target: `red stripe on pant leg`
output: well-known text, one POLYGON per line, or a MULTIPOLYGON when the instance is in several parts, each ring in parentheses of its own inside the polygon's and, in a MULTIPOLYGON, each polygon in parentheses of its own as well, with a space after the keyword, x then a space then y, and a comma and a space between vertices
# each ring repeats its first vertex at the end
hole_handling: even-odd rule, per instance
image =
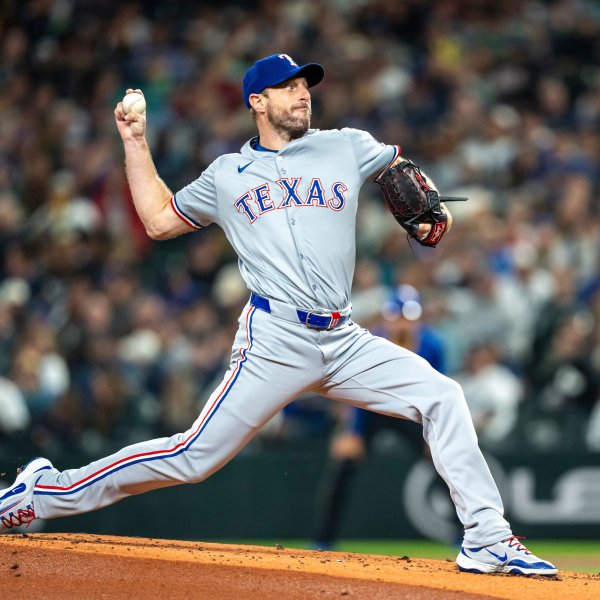
POLYGON ((211 406, 195 429, 186 439, 170 449, 166 450, 159 450, 138 454, 121 459, 111 464, 81 480, 67 487, 36 485, 34 489, 45 490, 69 491, 118 466, 131 460, 147 457, 151 457, 164 453, 166 457, 178 450, 194 437, 214 410, 219 400, 227 391, 238 370, 243 359, 243 353, 250 348, 252 341, 249 334, 249 323, 250 317, 256 308, 250 307, 246 316, 246 330, 248 343, 246 349, 240 349, 241 357, 237 360, 236 365, 220 393, 216 397, 211 406))

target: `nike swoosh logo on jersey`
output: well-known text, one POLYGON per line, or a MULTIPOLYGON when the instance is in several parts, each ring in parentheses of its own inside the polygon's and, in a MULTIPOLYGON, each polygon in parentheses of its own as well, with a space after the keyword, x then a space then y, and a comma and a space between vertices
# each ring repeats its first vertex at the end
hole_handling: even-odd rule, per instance
POLYGON ((20 483, 20 484, 5 494, 1 497, 0 496, 0 500, 4 500, 12 496, 23 492, 27 489, 25 483, 20 483))
POLYGON ((253 161, 251 161, 245 165, 241 166, 242 165, 238 165, 237 170, 238 168, 238 173, 242 173, 253 161))

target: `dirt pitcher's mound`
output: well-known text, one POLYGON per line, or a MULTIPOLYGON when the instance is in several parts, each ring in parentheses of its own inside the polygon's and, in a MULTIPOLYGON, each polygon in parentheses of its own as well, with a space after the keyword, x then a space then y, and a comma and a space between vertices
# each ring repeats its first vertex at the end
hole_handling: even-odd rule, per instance
POLYGON ((55 534, 18 534, 0 536, 0 597, 15 600, 90 599, 105 598, 113 600, 161 599, 260 600, 309 600, 313 598, 398 599, 439 599, 526 598, 530 600, 546 600, 550 597, 582 600, 600 597, 600 576, 564 572, 557 578, 528 578, 503 575, 487 576, 459 573, 453 562, 343 553, 215 544, 104 536, 55 534))

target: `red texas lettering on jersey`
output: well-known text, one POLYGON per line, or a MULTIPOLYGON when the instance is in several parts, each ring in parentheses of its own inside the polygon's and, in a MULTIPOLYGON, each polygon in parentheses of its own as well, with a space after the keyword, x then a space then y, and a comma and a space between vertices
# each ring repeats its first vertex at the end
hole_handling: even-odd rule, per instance
POLYGON ((344 208, 346 200, 345 195, 349 188, 342 182, 336 182, 331 185, 330 194, 326 193, 324 186, 319 178, 313 178, 303 193, 299 190, 302 178, 284 178, 276 181, 279 187, 272 193, 269 183, 264 183, 246 192, 233 203, 237 211, 246 216, 250 223, 254 223, 257 219, 266 213, 291 207, 313 207, 326 208, 336 211, 340 211, 344 208))

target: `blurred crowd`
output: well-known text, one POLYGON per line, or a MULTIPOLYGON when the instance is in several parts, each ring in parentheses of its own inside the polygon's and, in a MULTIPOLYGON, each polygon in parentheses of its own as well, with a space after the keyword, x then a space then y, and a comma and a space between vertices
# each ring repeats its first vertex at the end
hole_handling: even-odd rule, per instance
MULTIPOLYGON (((254 133, 252 121, 241 101, 241 77, 255 59, 278 52, 324 64, 327 77, 313 92, 313 126, 320 128, 354 127, 366 130, 383 142, 401 144, 404 154, 422 166, 444 193, 469 196, 469 202, 450 206, 456 219, 452 232, 436 250, 413 246, 386 210, 373 183, 363 187, 358 218, 358 252, 353 303, 356 322, 380 328, 386 300, 400 284, 419 290, 419 322, 435 332, 445 347, 446 371, 462 383, 483 445, 507 449, 509 440, 535 451, 600 449, 600 130, 600 4, 578 0, 403 0, 283 0, 227 1, 5 0, 0 15, 0 449, 32 445, 45 455, 74 449, 93 453, 188 428, 225 369, 239 311, 249 295, 238 275, 236 259, 220 230, 213 228, 177 240, 155 243, 148 240, 132 208, 113 111, 127 88, 143 88, 148 104, 148 138, 159 174, 174 191, 196 178, 216 156, 235 151, 254 133)), ((316 398, 304 398, 267 431, 279 439, 327 435, 338 419, 337 409, 316 398)))

